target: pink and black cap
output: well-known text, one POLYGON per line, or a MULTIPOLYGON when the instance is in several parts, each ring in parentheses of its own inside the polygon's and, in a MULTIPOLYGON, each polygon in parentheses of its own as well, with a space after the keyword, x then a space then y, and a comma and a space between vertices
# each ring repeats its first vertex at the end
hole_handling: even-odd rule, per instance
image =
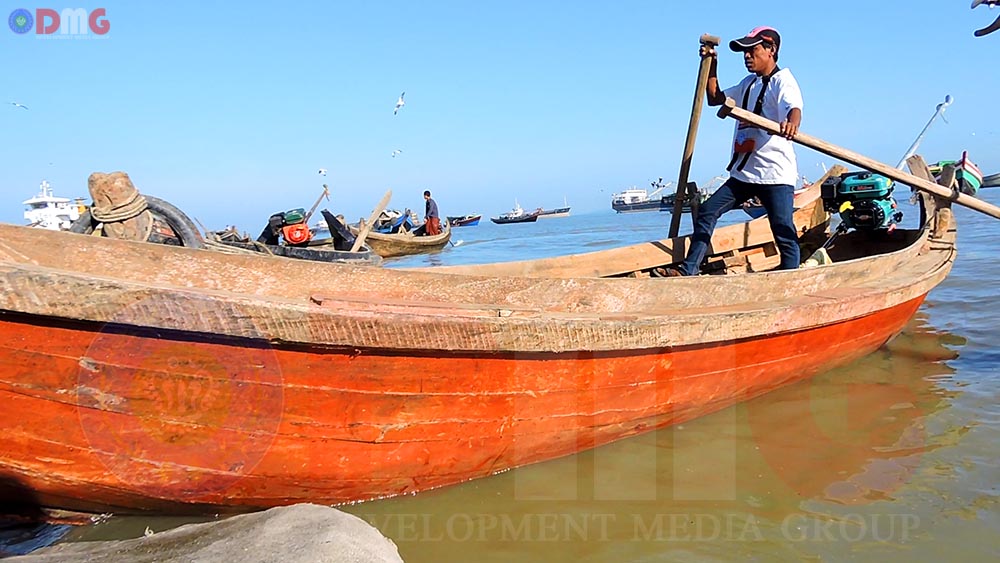
POLYGON ((765 26, 761 26, 753 29, 744 37, 730 41, 729 45, 731 50, 735 52, 739 52, 746 51, 761 43, 768 43, 774 46, 776 53, 780 47, 780 34, 773 28, 765 26))

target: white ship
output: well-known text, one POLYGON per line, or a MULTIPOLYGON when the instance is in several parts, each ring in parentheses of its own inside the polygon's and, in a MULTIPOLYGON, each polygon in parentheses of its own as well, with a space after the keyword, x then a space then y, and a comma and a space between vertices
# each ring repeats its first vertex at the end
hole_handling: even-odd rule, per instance
POLYGON ((619 213, 626 213, 648 211, 660 211, 664 196, 660 196, 662 192, 673 184, 672 181, 664 184, 661 177, 657 182, 651 182, 651 186, 654 188, 652 192, 634 187, 613 194, 611 202, 612 209, 619 213))
POLYGON ((54 230, 69 230, 73 222, 80 217, 81 210, 85 209, 82 198, 78 198, 75 202, 67 198, 53 196, 50 184, 44 180, 40 183, 40 189, 38 195, 23 202, 26 207, 24 217, 29 227, 36 227, 54 230))

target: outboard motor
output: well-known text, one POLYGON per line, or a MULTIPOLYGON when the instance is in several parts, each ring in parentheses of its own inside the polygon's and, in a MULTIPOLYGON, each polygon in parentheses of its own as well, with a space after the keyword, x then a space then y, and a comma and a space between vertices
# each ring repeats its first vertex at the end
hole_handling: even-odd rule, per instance
POLYGON ((312 236, 305 219, 305 211, 302 207, 284 212, 273 214, 269 219, 268 224, 256 241, 266 244, 275 245, 279 243, 279 234, 288 245, 303 245, 309 242, 312 236))
POLYGON ((852 229, 870 231, 892 231, 902 219, 903 215, 892 195, 895 182, 884 176, 868 172, 853 172, 827 179, 821 186, 821 196, 826 210, 840 215, 843 229, 852 229))

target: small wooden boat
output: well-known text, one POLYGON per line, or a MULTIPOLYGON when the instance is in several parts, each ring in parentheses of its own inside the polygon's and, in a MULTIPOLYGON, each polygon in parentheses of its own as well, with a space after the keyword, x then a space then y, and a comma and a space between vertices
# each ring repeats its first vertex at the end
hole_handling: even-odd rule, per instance
POLYGON ((470 215, 458 216, 448 216, 447 220, 450 225, 454 227, 461 226, 477 226, 482 217, 482 214, 468 214, 470 215))
POLYGON ((368 245, 362 245, 359 250, 352 252, 348 249, 338 249, 332 239, 315 239, 307 245, 295 246, 281 244, 275 245, 269 245, 254 241, 233 240, 215 241, 219 244, 213 249, 226 251, 224 247, 250 252, 266 254, 281 257, 332 263, 343 263, 363 265, 379 265, 382 261, 382 257, 371 249, 368 245))
MULTIPOLYGON (((899 332, 927 295, 948 273, 955 258, 955 222, 947 201, 927 204, 925 228, 896 230, 875 241, 866 233, 842 235, 829 251, 835 263, 797 271, 759 272, 775 262, 775 248, 764 218, 715 231, 712 260, 725 272, 759 273, 660 279, 648 277, 651 270, 682 259, 688 239, 676 238, 599 252, 527 262, 423 271, 394 270, 206 251, 0 224, 0 473, 31 491, 42 505, 84 511, 213 513, 303 502, 334 504, 411 493, 456 483, 562 456, 712 412, 867 355, 899 332)), ((826 237, 828 216, 816 199, 794 214, 804 243, 826 237)))
MULTIPOLYGON (((384 233, 371 230, 363 242, 382 258, 405 256, 439 251, 449 244, 451 236, 451 228, 446 220, 441 227, 441 233, 434 235, 424 235, 424 225, 420 226, 414 230, 401 229, 392 233, 384 233)), ((363 222, 349 227, 353 235, 358 235, 363 227, 363 222)))
MULTIPOLYGON (((372 251, 370 247, 363 244, 356 250, 352 251, 355 238, 339 219, 326 210, 321 210, 325 222, 309 229, 310 236, 307 241, 297 244, 290 244, 280 239, 278 233, 274 232, 270 220, 268 225, 255 241, 241 234, 234 228, 206 234, 206 246, 214 250, 225 252, 254 252, 283 257, 333 263, 343 263, 377 265, 381 263, 382 257, 372 251)), ((279 217, 284 214, 274 214, 272 218, 279 217)))
POLYGON ((956 187, 960 192, 971 196, 975 196, 984 183, 984 178, 983 174, 978 167, 968 156, 967 151, 963 151, 961 158, 958 160, 950 160, 940 161, 929 166, 931 171, 935 176, 939 176, 945 166, 952 165, 955 170, 955 179, 956 187))
POLYGON ((523 208, 515 201, 515 207, 509 212, 502 214, 497 217, 491 217, 491 222, 498 224, 510 224, 517 223, 536 222, 539 216, 539 210, 532 212, 525 212, 523 208))

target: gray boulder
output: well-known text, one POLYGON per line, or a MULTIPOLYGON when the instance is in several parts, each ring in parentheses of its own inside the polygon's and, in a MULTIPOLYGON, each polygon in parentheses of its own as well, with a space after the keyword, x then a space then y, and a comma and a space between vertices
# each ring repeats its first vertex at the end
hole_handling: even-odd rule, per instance
POLYGON ((94 563, 130 561, 135 563, 154 562, 208 562, 241 563, 276 562, 287 563, 365 563, 402 562, 395 544, 366 522, 354 516, 329 507, 309 504, 299 504, 260 512, 235 516, 214 522, 184 525, 178 528, 136 539, 117 541, 67 543, 44 548, 29 555, 5 559, 4 563, 94 563))

